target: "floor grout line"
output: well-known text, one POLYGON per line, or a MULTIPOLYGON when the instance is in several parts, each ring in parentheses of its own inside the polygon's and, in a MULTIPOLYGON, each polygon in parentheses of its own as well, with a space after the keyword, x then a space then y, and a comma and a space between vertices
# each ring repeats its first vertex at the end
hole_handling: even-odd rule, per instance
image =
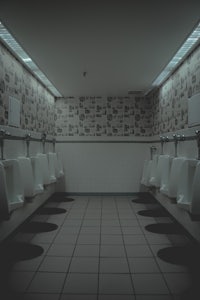
MULTIPOLYGON (((67 278, 72 262, 73 258, 77 258, 82 257, 87 258, 87 256, 74 256, 74 254, 78 245, 98 245, 99 253, 97 258, 98 260, 98 271, 97 275, 98 277, 96 298, 99 299, 102 294, 100 294, 100 274, 128 274, 130 277, 133 290, 133 295, 137 298, 132 274, 147 274, 142 272, 135 273, 131 272, 131 268, 129 262, 129 258, 126 247, 129 245, 133 246, 140 245, 145 245, 143 244, 131 244, 125 243, 125 235, 140 235, 144 237, 145 241, 153 256, 152 256, 158 268, 159 272, 148 273, 149 275, 154 274, 160 274, 162 277, 169 291, 169 297, 173 298, 174 295, 171 291, 164 274, 174 274, 179 273, 187 274, 187 272, 164 272, 161 268, 156 258, 157 258, 151 246, 161 245, 165 244, 155 244, 150 243, 145 232, 144 226, 141 221, 142 219, 137 216, 136 206, 131 203, 131 198, 127 196, 122 207, 122 200, 118 201, 119 198, 117 196, 107 199, 103 196, 94 200, 93 197, 88 197, 84 201, 84 206, 80 205, 80 207, 74 203, 71 205, 65 216, 60 224, 58 224, 58 229, 55 235, 50 242, 44 244, 48 244, 48 248, 46 249, 42 259, 34 271, 15 270, 14 272, 33 272, 34 274, 31 280, 23 293, 28 295, 28 291, 35 277, 39 272, 44 273, 61 273, 65 274, 62 286, 60 290, 58 300, 61 300, 63 294, 69 294, 67 293, 63 293, 67 278), (100 264, 102 258, 113 258, 110 256, 101 256, 101 250, 102 246, 110 244, 102 244, 102 235, 110 236, 108 235, 120 235, 122 239, 123 243, 115 244, 112 241, 110 245, 115 246, 123 245, 126 261, 128 265, 129 273, 109 272, 111 273, 104 272, 100 272, 100 264), (73 227, 79 227, 78 233, 71 235, 76 235, 76 240, 73 244, 73 251, 70 256, 48 255, 49 250, 53 244, 58 245, 70 245, 68 244, 56 243, 55 240, 65 226, 63 226, 66 221, 73 221, 79 219, 67 218, 70 216, 76 215, 76 211, 80 215, 81 221, 79 225, 66 226, 66 228, 73 227), (38 271, 47 256, 58 257, 69 257, 70 259, 67 270, 64 272, 38 271), (95 227, 100 228, 98 244, 88 244, 77 243, 81 233, 82 228, 93 228, 95 227), (130 209, 134 216, 134 220, 137 220, 138 226, 132 226, 134 225, 127 226, 122 224, 122 220, 130 220, 125 217, 125 212, 130 209), (91 218, 95 212, 95 210, 98 211, 97 216, 100 210, 99 226, 85 226, 83 222, 91 220, 92 225, 92 220, 96 220, 96 218, 91 218), (137 227, 141 229, 142 233, 140 234, 125 234, 123 230, 124 227, 137 227), (102 227, 112 228, 120 228, 121 233, 113 234, 102 234, 102 227), (103 221, 107 223, 111 220, 119 222, 119 226, 103 225, 103 221), (106 214, 106 212, 112 212, 113 219, 107 218, 110 213, 106 214), (113 201, 115 206, 115 210, 111 210, 113 201), (95 203, 92 201, 96 201, 97 208, 95 209, 95 203), (117 218, 115 218, 115 211, 117 214, 117 218)), ((96 272, 90 273, 92 272, 84 272, 84 274, 96 274, 96 272)), ((78 204, 81 203, 82 198, 78 198, 78 204)), ((83 274, 83 272, 70 272, 77 274, 83 274)), ((91 233, 83 234, 84 235, 92 235, 91 233)), ((35 294, 46 294, 41 292, 35 294)), ((46 222, 48 222, 48 218, 47 216, 46 222)), ((171 244, 172 248, 175 244, 171 244)), ((86 295, 84 292, 80 294, 86 295)), ((119 258, 113 256, 115 259, 119 258)), ((148 220, 151 220, 150 216, 148 220)), ((146 256, 140 256, 144 258, 146 256)))
MULTIPOLYGON (((31 285, 34 279, 39 271, 39 269, 41 266, 47 255, 46 254, 53 244, 53 242, 55 239, 57 235, 60 230, 58 230, 58 231, 54 238, 51 242, 50 244, 49 242, 49 246, 45 253, 43 258, 38 266, 32 279, 26 289, 25 292, 27 292, 31 285)), ((63 224, 65 219, 66 219, 68 214, 67 213, 64 219, 63 218, 63 223, 61 224, 63 224)), ((49 216, 48 215, 46 220, 48 223, 48 220, 49 216)), ((45 202, 48 203, 48 202, 49 201, 45 202)), ((71 208, 73 206, 72 204, 71 208)), ((59 227, 61 227, 60 224, 59 227)))
MULTIPOLYGON (((156 257, 147 238, 145 234, 144 235, 144 236, 146 240, 148 246, 153 255, 154 260, 157 266, 160 271, 160 275, 161 274, 164 281, 169 291, 169 295, 171 296, 171 299, 173 295, 172 294, 170 289, 164 276, 161 269, 160 268, 160 267, 156 259, 156 257)), ((141 225, 139 221, 140 226, 141 228, 141 225)), ((136 216, 137 218, 137 214, 136 212, 136 216)), ((150 217, 149 217, 150 219, 152 218, 150 217)), ((133 207, 132 208, 133 210, 133 207)))
POLYGON ((88 205, 89 200, 87 198, 87 204, 85 210, 85 212, 82 218, 82 221, 79 229, 79 233, 77 234, 77 238, 75 243, 73 252, 71 256, 70 263, 69 261, 68 269, 66 273, 65 279, 64 279, 62 287, 60 291, 60 295, 58 300, 62 300, 61 299, 63 293, 64 287, 66 283, 67 278, 69 274, 69 272, 71 265, 74 255, 78 239, 82 226, 83 220, 84 220, 84 216, 85 216, 88 205))

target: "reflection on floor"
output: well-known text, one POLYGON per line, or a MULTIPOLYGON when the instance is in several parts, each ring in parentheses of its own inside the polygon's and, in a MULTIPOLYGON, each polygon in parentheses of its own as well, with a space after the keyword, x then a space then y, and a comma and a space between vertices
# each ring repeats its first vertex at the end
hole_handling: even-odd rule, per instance
POLYGON ((97 196, 76 196, 73 201, 53 201, 49 199, 42 210, 44 214, 36 213, 30 221, 37 228, 36 233, 32 230, 28 230, 24 227, 16 234, 8 244, 1 246, 0 250, 1 262, 1 270, 0 299, 5 300, 15 299, 26 300, 118 300, 184 300, 188 299, 195 300, 200 299, 200 293, 198 287, 199 269, 198 248, 182 231, 178 232, 176 226, 163 226, 174 223, 169 216, 155 217, 141 215, 136 212, 143 210, 150 210, 159 208, 159 204, 152 202, 151 204, 138 202, 138 196, 136 202, 132 201, 134 197, 117 196, 113 197, 97 196), (156 233, 145 229, 146 225, 162 223, 162 228, 170 228, 170 233, 166 234, 162 232, 156 233), (46 222, 58 225, 50 231, 38 230, 37 222, 46 222), (48 215, 49 208, 62 208, 67 211, 55 210, 55 214, 48 215))

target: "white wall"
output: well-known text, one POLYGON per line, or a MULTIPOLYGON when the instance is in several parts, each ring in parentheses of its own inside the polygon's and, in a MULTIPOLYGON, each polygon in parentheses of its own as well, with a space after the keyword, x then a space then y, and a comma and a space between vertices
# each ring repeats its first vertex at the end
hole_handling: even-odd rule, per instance
MULTIPOLYGON (((118 140, 112 137, 103 138, 97 137, 88 138, 84 137, 80 141, 80 138, 59 137, 56 139, 60 142, 56 144, 56 151, 59 153, 62 160, 65 172, 65 177, 63 183, 59 186, 59 190, 71 193, 130 193, 140 191, 140 182, 144 161, 146 159, 150 159, 150 147, 153 145, 157 147, 157 153, 161 154, 161 147, 160 143, 150 143, 154 140, 159 140, 159 136, 150 137, 118 138, 118 140)), ((178 156, 185 156, 191 158, 197 158, 198 150, 196 140, 192 141, 178 142, 178 156)), ((164 154, 169 154, 174 156, 174 142, 164 143, 164 154)), ((195 130, 200 128, 198 127, 182 130, 175 132, 178 134, 185 134, 185 136, 195 136, 195 130)), ((172 138, 173 132, 163 134, 172 138)))
MULTIPOLYGON (((111 139, 106 141, 100 140, 97 142, 94 140, 86 142, 86 140, 80 141, 70 141, 66 139, 65 142, 60 139, 60 143, 58 143, 56 148, 62 159, 65 171, 65 177, 64 188, 66 192, 87 193, 125 193, 138 192, 140 188, 140 179, 141 177, 143 164, 145 159, 150 157, 150 153, 149 149, 151 145, 144 143, 127 143, 127 141, 122 139, 118 142, 113 143, 111 139)), ((146 140, 143 138, 137 139, 135 141, 146 140)))

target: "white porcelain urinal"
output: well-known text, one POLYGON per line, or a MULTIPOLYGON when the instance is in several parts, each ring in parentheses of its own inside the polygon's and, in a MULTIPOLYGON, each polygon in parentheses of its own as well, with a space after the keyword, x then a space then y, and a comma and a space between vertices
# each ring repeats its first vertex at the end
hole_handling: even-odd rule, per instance
POLYGON ((166 193, 168 197, 172 198, 176 198, 177 196, 177 191, 179 180, 181 176, 181 168, 183 164, 186 160, 186 157, 175 157, 174 159, 173 157, 170 173, 169 178, 169 182, 168 191, 166 188, 165 193, 166 193))
POLYGON ((23 206, 24 202, 23 186, 21 178, 19 163, 20 162, 16 159, 8 159, 0 162, 0 187, 1 185, 0 194, 0 211, 1 217, 5 219, 9 218, 9 216, 10 212, 18 208, 23 206))
POLYGON ((172 161, 173 158, 171 156, 167 155, 163 155, 162 162, 162 168, 160 180, 160 192, 164 194, 166 194, 169 188, 169 179, 171 167, 172 161))
POLYGON ((162 173, 164 169, 164 161, 165 155, 159 155, 158 158, 156 170, 155 174, 154 183, 154 184, 156 187, 160 187, 160 185, 162 173))
POLYGON ((150 174, 150 178, 149 182, 151 186, 156 186, 156 174, 157 170, 158 156, 156 153, 153 157, 151 167, 150 174))
POLYGON ((48 163, 49 169, 50 181, 51 183, 56 182, 56 166, 55 157, 55 153, 49 152, 47 156, 48 156, 48 163))
POLYGON ((27 157, 18 157, 20 169, 21 175, 24 191, 24 195, 26 198, 30 198, 35 196, 36 193, 34 183, 33 169, 32 166, 31 159, 27 157))
POLYGON ((63 165, 59 156, 56 152, 55 154, 55 158, 56 174, 56 178, 59 178, 64 176, 64 174, 63 165))
POLYGON ((37 157, 39 158, 40 165, 41 167, 41 171, 43 176, 43 185, 49 185, 51 183, 50 176, 48 161, 47 156, 48 155, 40 153, 38 155, 37 153, 37 157))
POLYGON ((200 215, 200 161, 198 161, 196 167, 193 179, 192 188, 191 196, 190 213, 194 215, 200 215))
POLYGON ((143 171, 141 180, 141 184, 146 185, 144 186, 148 186, 150 185, 149 180, 150 180, 150 176, 152 164, 152 160, 146 160, 144 163, 143 171))
POLYGON ((192 189, 195 173, 198 160, 194 159, 186 159, 183 163, 180 170, 181 174, 180 178, 179 179, 177 191, 177 205, 189 211, 190 209, 192 198, 192 189))
POLYGON ((43 174, 40 163, 40 159, 36 156, 35 157, 31 157, 31 161, 33 172, 34 188, 36 194, 41 193, 44 191, 43 182, 43 174))

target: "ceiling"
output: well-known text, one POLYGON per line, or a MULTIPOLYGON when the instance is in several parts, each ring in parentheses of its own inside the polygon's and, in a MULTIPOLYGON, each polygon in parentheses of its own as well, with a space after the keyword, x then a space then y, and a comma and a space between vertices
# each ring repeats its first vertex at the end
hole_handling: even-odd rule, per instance
POLYGON ((172 57, 199 21, 200 15, 200 0, 194 0, 116 0, 103 0, 93 1, 83 0, 47 1, 1 0, 0 19, 10 32, 38 66, 64 97, 71 96, 80 96, 127 95, 129 91, 146 91, 150 89, 152 83, 172 57))

